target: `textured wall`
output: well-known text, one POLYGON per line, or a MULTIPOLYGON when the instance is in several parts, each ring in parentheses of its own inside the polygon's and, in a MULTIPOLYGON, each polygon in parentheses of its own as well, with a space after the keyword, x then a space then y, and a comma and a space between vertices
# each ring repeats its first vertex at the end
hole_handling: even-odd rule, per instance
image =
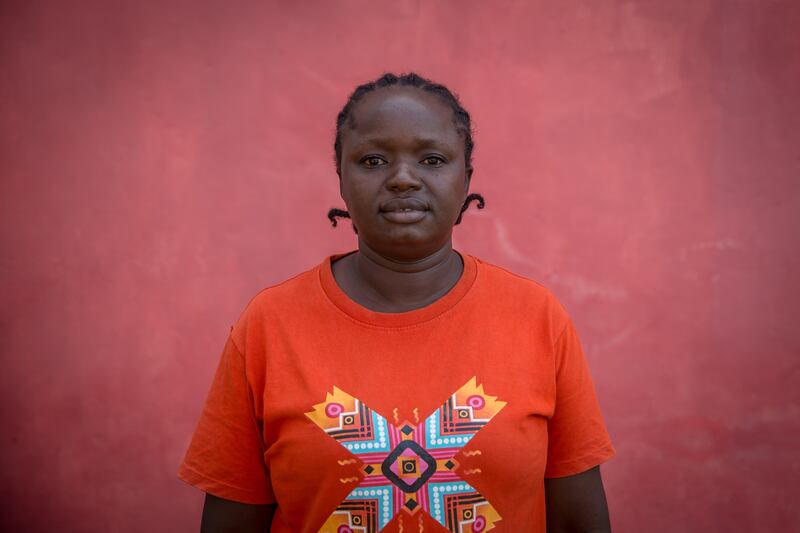
POLYGON ((199 521, 201 495, 174 477, 230 326, 254 292, 355 244, 347 224, 333 231, 325 219, 326 208, 339 204, 331 151, 334 116, 355 84, 386 70, 415 70, 456 87, 477 124, 475 189, 487 196, 487 210, 469 213, 456 234, 457 247, 545 283, 568 305, 583 336, 618 457, 603 468, 616 532, 788 531, 799 523, 800 405, 798 248, 800 88, 800 11, 796 2, 771 0, 496 2, 475 1, 223 2, 4 1, 0 8, 0 136, 1 336, 0 527, 3 531, 128 532, 194 531, 199 521))

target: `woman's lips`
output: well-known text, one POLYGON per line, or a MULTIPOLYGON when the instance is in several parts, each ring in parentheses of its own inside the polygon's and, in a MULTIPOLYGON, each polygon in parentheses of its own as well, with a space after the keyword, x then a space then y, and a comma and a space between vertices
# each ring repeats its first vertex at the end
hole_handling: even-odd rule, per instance
POLYGON ((408 224, 415 223, 423 219, 427 215, 428 211, 424 210, 419 210, 409 209, 407 210, 384 211, 380 213, 384 216, 383 217, 391 222, 401 224, 408 224))
POLYGON ((402 224, 411 224, 419 221, 427 215, 428 207, 426 203, 416 198, 396 198, 386 202, 380 206, 380 213, 390 222, 402 224))

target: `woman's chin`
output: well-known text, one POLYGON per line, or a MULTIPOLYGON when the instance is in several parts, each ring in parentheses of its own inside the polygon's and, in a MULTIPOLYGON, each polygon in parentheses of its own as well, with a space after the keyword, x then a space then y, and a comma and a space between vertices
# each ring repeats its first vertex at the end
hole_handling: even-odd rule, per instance
POLYGON ((366 235, 362 231, 358 237, 370 248, 382 256, 400 261, 415 261, 423 259, 432 255, 450 242, 448 238, 425 231, 421 228, 416 228, 412 225, 397 228, 389 234, 373 235, 366 235))

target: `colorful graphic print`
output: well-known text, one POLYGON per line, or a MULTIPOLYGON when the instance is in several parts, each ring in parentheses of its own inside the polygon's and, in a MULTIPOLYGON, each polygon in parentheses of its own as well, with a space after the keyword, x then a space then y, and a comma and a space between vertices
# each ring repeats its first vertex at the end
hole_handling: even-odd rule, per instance
POLYGON ((485 393, 475 376, 445 401, 442 406, 420 423, 391 423, 357 399, 334 386, 324 402, 313 406, 313 411, 306 413, 309 418, 363 463, 360 470, 364 476, 360 483, 341 503, 321 527, 320 533, 378 533, 399 513, 413 516, 420 512, 427 513, 446 529, 454 533, 490 531, 501 517, 485 498, 456 474, 459 464, 455 456, 507 403, 485 393))

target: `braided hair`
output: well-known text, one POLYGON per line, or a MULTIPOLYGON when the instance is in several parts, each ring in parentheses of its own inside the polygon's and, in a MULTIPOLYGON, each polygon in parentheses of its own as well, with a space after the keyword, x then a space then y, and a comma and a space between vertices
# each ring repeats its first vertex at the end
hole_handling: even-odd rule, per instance
MULTIPOLYGON (((472 169, 472 154, 474 147, 470 115, 461 105, 457 96, 446 87, 413 73, 397 75, 388 72, 376 80, 358 86, 350 96, 347 102, 337 116, 334 149, 336 170, 337 174, 341 176, 342 143, 341 139, 343 126, 352 120, 352 113, 355 106, 365 95, 378 89, 391 86, 412 87, 437 95, 445 103, 449 105, 453 112, 455 126, 460 135, 464 136, 464 143, 465 165, 467 169, 472 169)), ((465 200, 455 224, 460 224, 463 214, 470 206, 473 201, 477 201, 477 209, 483 209, 485 205, 484 199, 480 194, 472 193, 465 200)), ((337 218, 350 218, 349 212, 341 209, 333 208, 327 213, 333 227, 337 227, 337 218)))

